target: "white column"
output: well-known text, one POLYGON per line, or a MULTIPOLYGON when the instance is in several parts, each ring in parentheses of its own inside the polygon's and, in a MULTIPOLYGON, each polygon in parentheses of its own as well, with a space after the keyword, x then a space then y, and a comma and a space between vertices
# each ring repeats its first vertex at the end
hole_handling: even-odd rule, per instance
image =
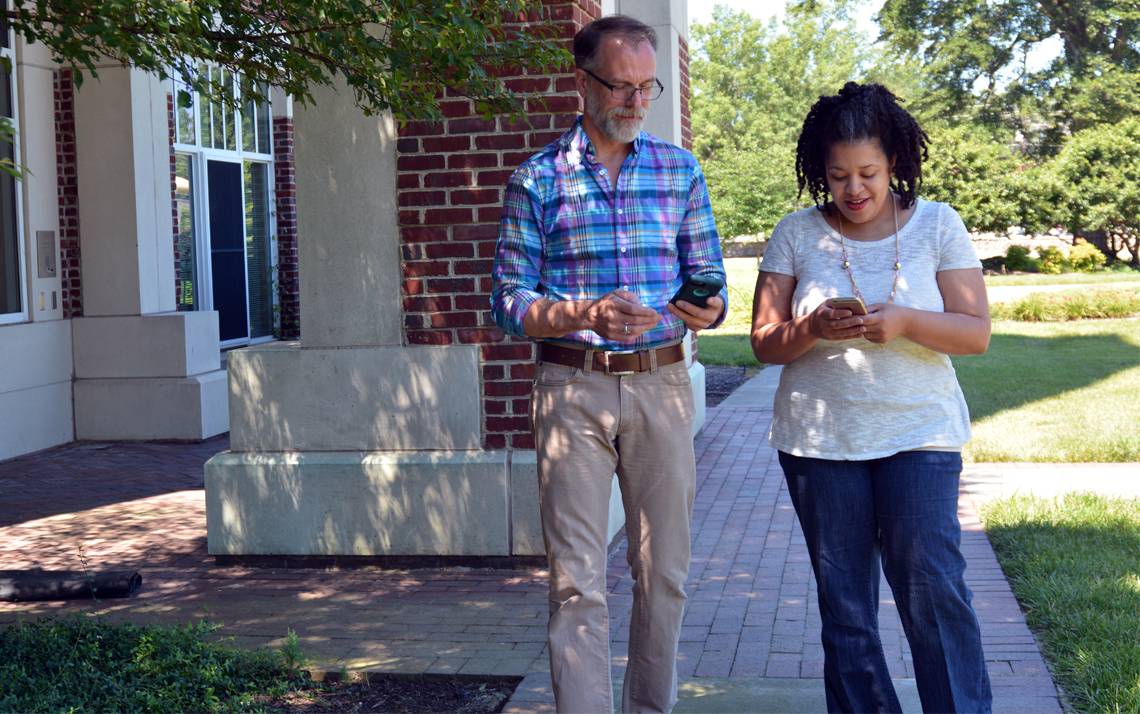
POLYGON ((75 97, 76 141, 84 316, 71 321, 76 380, 74 386, 76 437, 80 439, 200 439, 226 431, 228 425, 224 373, 221 369, 217 312, 175 312, 175 287, 169 125, 165 85, 156 76, 114 65, 99 67, 99 78, 87 77, 75 97))

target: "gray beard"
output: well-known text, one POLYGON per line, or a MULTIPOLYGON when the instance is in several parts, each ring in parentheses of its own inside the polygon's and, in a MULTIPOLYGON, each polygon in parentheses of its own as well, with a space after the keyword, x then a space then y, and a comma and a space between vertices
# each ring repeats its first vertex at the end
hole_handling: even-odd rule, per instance
POLYGON ((596 104, 588 101, 586 109, 595 125, 611 140, 621 143, 631 143, 639 136, 646 118, 642 116, 638 122, 622 122, 613 115, 625 111, 625 107, 617 107, 612 109, 607 113, 603 113, 596 104))

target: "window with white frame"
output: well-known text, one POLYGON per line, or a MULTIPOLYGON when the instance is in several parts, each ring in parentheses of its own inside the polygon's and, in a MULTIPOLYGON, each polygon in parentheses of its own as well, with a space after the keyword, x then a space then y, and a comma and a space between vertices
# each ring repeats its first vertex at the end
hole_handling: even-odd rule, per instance
POLYGON ((271 338, 275 329, 274 278, 275 265, 272 134, 270 105, 230 72, 218 67, 202 67, 212 85, 222 84, 238 98, 233 104, 198 94, 179 80, 172 80, 175 138, 175 237, 178 310, 218 310, 223 346, 231 346, 271 338))
MULTIPOLYGON (((20 235, 20 205, 17 181, 9 171, 0 171, 0 324, 25 320, 25 309, 23 303, 23 266, 22 243, 20 235)), ((15 105, 13 37, 5 22, 0 27, 0 57, 4 58, 0 66, 0 113, 13 129, 19 125, 15 105)), ((0 157, 10 167, 19 165, 16 139, 14 134, 6 139, 0 138, 0 157)))

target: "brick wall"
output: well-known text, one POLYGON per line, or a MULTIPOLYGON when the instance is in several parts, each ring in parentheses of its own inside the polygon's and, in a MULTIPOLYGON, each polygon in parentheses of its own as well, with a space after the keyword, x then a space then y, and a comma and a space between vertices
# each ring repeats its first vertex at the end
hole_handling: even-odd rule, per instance
MULTIPOLYGON (((527 409, 534 371, 532 344, 526 339, 510 338, 494 325, 490 315, 491 270, 501 210, 503 188, 512 171, 524 160, 560 135, 581 110, 571 67, 562 72, 543 76, 520 74, 504 78, 509 88, 526 95, 526 119, 484 118, 475 114, 470 100, 449 93, 442 103, 444 122, 409 122, 400 128, 397 149, 399 223, 401 236, 405 333, 409 344, 451 345, 470 344, 481 346, 485 448, 533 448, 527 409)), ((546 0, 545 7, 567 44, 580 27, 600 15, 600 4, 591 0, 560 2, 546 0)))
POLYGON ((60 269, 63 318, 83 316, 82 281, 79 235, 78 196, 74 110, 74 84, 71 70, 58 70, 53 73, 54 113, 57 171, 57 190, 59 217, 60 269))
POLYGON ((276 209, 277 253, 277 269, 280 339, 295 340, 300 338, 299 311, 300 313, 295 175, 294 164, 294 130, 292 117, 274 117, 273 130, 276 209))
POLYGON ((683 148, 691 151, 693 137, 690 118, 689 98, 690 94, 689 55, 687 42, 685 37, 680 37, 678 58, 680 82, 680 107, 682 144, 683 148))

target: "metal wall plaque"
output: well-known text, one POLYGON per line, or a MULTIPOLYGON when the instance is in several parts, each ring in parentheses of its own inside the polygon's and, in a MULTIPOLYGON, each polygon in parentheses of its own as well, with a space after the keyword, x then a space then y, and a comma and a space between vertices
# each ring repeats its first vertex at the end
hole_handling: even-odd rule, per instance
POLYGON ((56 237, 54 231, 36 231, 38 278, 52 278, 57 276, 57 259, 56 237))

